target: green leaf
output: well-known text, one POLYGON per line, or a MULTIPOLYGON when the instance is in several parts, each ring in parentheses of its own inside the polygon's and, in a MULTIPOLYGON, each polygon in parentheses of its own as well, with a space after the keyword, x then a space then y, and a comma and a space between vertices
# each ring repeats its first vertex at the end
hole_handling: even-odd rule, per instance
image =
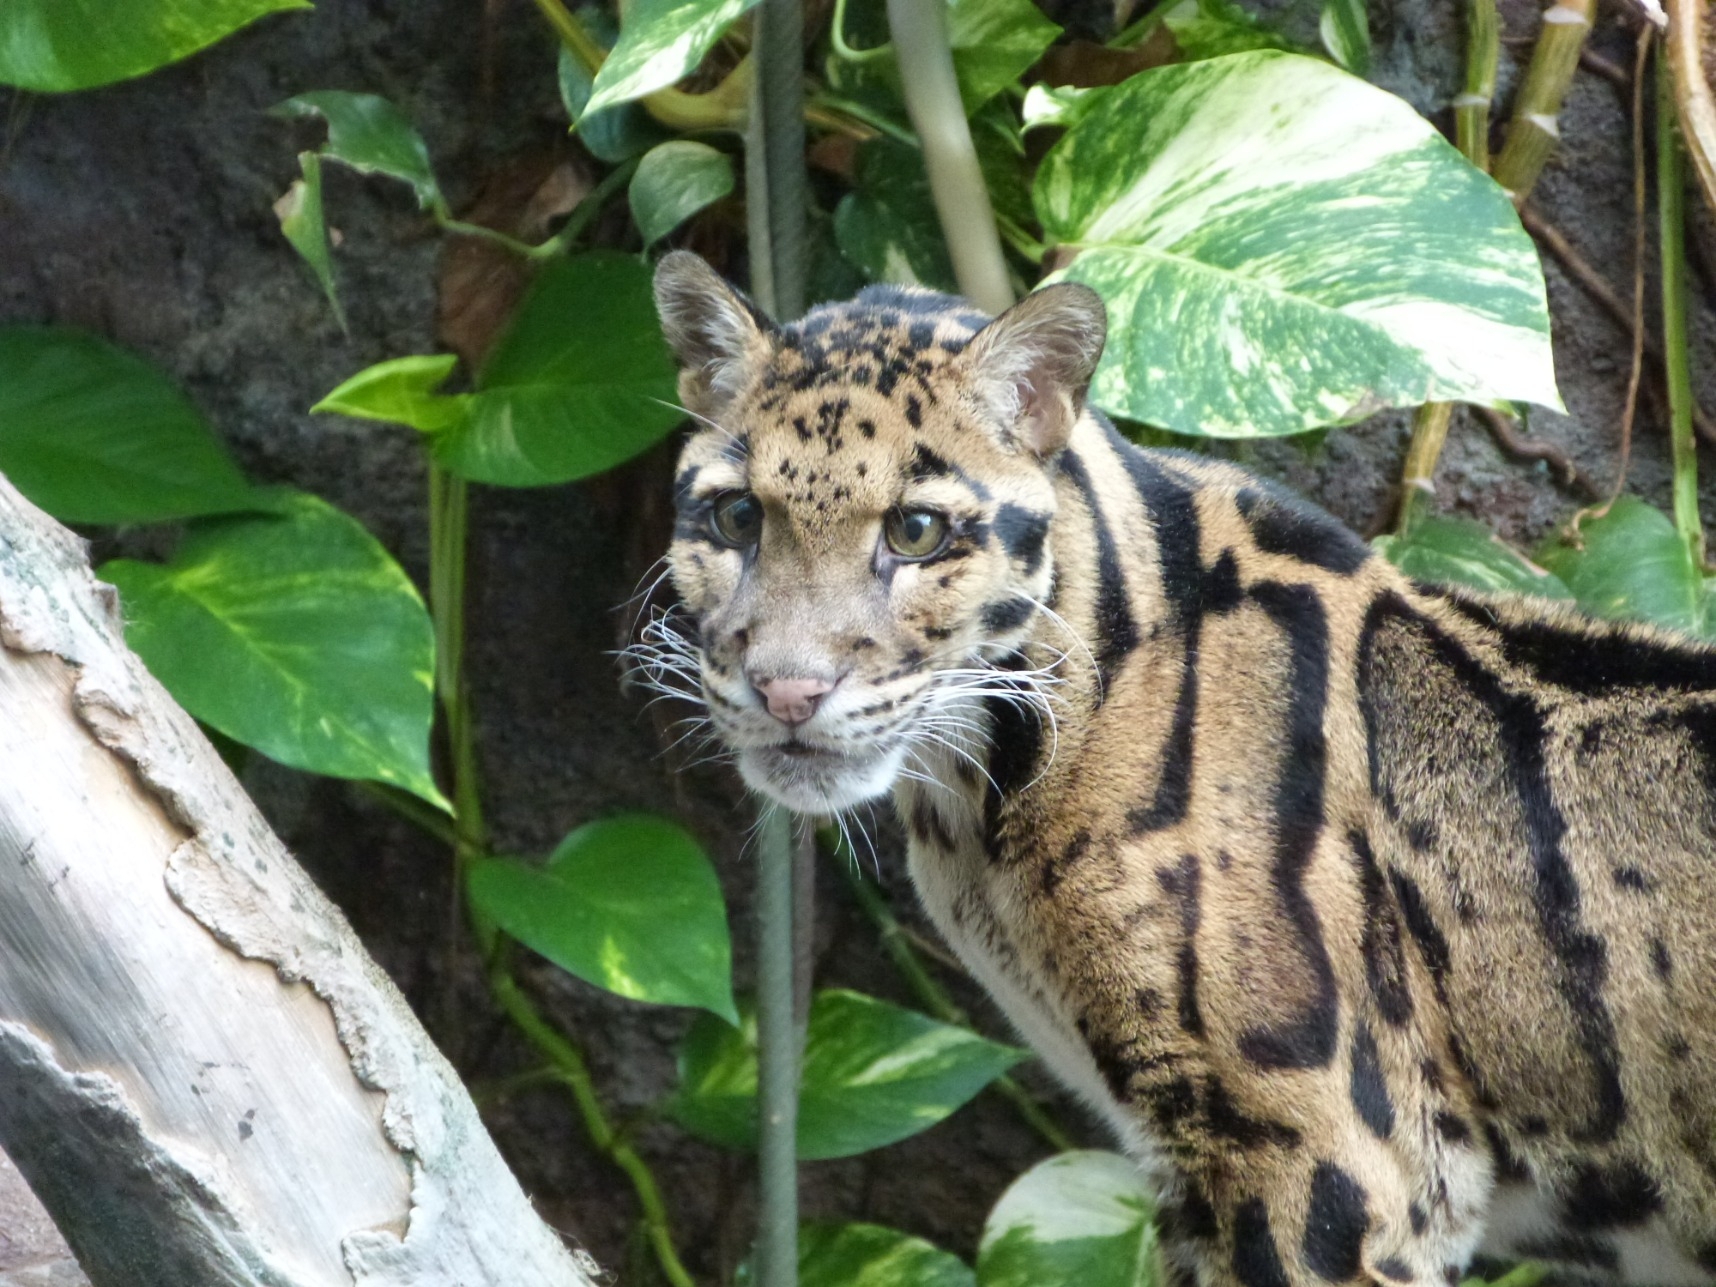
POLYGON ((655 146, 641 158, 629 186, 629 200, 634 217, 646 246, 655 243, 700 210, 729 194, 734 188, 733 165, 728 155, 706 144, 688 140, 675 140, 655 146))
POLYGON ((1060 26, 1049 20, 1032 0, 952 0, 948 17, 949 41, 962 98, 968 115, 1016 82, 1062 32, 1060 26))
POLYGON ((756 4, 758 0, 634 0, 625 11, 620 37, 596 77, 586 110, 592 111, 639 98, 671 85, 696 67, 728 26, 756 4))
POLYGON ((460 421, 433 437, 432 452, 450 471, 473 481, 512 486, 548 485, 602 472, 643 451, 669 433, 683 417, 676 405, 676 374, 653 308, 649 268, 633 255, 595 252, 546 264, 507 332, 488 358, 460 421))
POLYGON ((313 152, 299 153, 302 177, 291 184, 285 194, 274 203, 274 210, 284 235, 310 268, 326 297, 342 330, 348 330, 346 318, 337 293, 323 211, 320 156, 313 152))
POLYGON ((468 877, 473 901, 499 928, 577 977, 629 999, 659 1004, 700 1007, 734 1024, 739 1021, 731 986, 731 951, 722 891, 714 869, 695 839, 669 819, 636 813, 589 823, 568 835, 541 868, 511 859, 482 859, 468 877))
POLYGON ((1537 566, 1504 542, 1482 523, 1467 519, 1434 515, 1415 519, 1406 535, 1383 535, 1371 543, 1407 575, 1419 580, 1462 585, 1484 591, 1521 593, 1556 599, 1572 599, 1572 593, 1560 579, 1537 566))
POLYGON ((433 638, 429 617, 413 585, 394 560, 357 521, 312 495, 285 492, 272 515, 202 520, 192 526, 174 557, 164 565, 121 559, 105 563, 96 573, 121 591, 128 643, 187 711, 205 723, 284 764, 329 776, 384 781, 444 808, 448 807, 429 774, 428 742, 432 713, 433 638))
POLYGON ((1051 86, 1038 82, 1027 90, 1021 109, 1024 130, 1044 127, 1071 128, 1099 99, 1108 87, 1051 86))
POLYGON ((226 454, 204 417, 166 375, 149 363, 98 338, 68 329, 0 327, 0 469, 30 500, 63 522, 96 523, 147 522, 258 508, 258 497, 226 454))
MULTIPOLYGON (((1025 1052, 857 993, 832 990, 816 994, 809 1018, 798 1122, 798 1155, 805 1161, 850 1156, 906 1138, 944 1119, 1024 1056, 1025 1052)), ((681 1088, 669 1107, 676 1121, 698 1136, 736 1149, 755 1147, 757 1070, 755 1021, 749 1014, 740 1028, 702 1019, 691 1029, 680 1052, 681 1088)))
MULTIPOLYGON (((840 1224, 808 1223, 800 1227, 798 1287, 975 1287, 976 1281, 971 1269, 956 1256, 925 1240, 880 1226, 860 1223, 840 1224)), ((752 1287, 755 1273, 747 1260, 734 1277, 738 1287, 752 1287)))
POLYGON ((319 116, 327 122, 328 137, 318 154, 364 174, 380 174, 406 182, 412 187, 422 208, 430 209, 442 201, 423 139, 400 110, 388 100, 377 95, 339 91, 315 91, 291 97, 270 109, 271 114, 284 118, 319 116))
POLYGON ((1292 44, 1260 21, 1256 16, 1231 0, 1183 0, 1164 15, 1163 23, 1173 35, 1182 60, 1192 61, 1257 50, 1292 50, 1292 44))
POLYGON ((1357 75, 1368 74, 1371 55, 1371 39, 1365 0, 1325 0, 1320 17, 1319 30, 1323 44, 1338 64, 1357 75))
MULTIPOLYGON (((558 82, 562 101, 574 125, 573 129, 591 155, 610 164, 618 164, 671 137, 650 119, 640 106, 628 103, 592 113, 585 111, 595 79, 570 51, 562 46, 558 60, 558 82)), ((602 11, 586 9, 585 15, 594 15, 602 11)))
POLYGON ((456 368, 458 357, 450 355, 415 355, 385 361, 362 370, 339 385, 311 408, 312 413, 335 413, 354 418, 405 425, 426 433, 438 432, 458 422, 465 413, 469 395, 444 395, 433 392, 456 368))
POLYGON ((1580 547, 1559 538, 1548 541, 1536 552, 1537 559, 1568 586, 1581 608, 1597 617, 1643 621, 1695 634, 1710 634, 1711 612, 1701 573, 1670 518, 1639 498, 1629 495, 1617 498, 1604 516, 1584 519, 1579 528, 1580 547))
POLYGON ((312 8, 303 0, 77 0, 5 0, 0 5, 0 83, 39 93, 81 90, 145 74, 190 55, 271 12, 312 8))
POLYGON ((1039 1163, 1013 1183, 996 1204, 985 1223, 977 1259, 977 1278, 982 1287, 1038 1287, 1052 1283, 1078 1284, 1082 1287, 1152 1287, 1156 1236, 1153 1204, 1134 1163, 1112 1152, 1090 1150, 1063 1153, 1039 1163))
POLYGON ((1363 417, 1378 408, 1437 400, 1494 403, 1517 399, 1557 407, 1543 282, 1534 248, 1504 192, 1465 160, 1404 102, 1321 61, 1282 53, 1254 52, 1146 71, 1109 90, 1049 152, 1036 178, 1035 203, 1048 237, 1082 252, 1060 276, 1092 285, 1107 301, 1112 333, 1092 391, 1098 404, 1124 417, 1189 434, 1231 437, 1288 434, 1363 417))
MULTIPOLYGON (((949 42, 963 104, 969 116, 1015 82, 1033 65, 1062 31, 1030 0, 950 0, 947 19, 949 42)), ((892 50, 879 42, 886 40, 887 23, 878 0, 869 4, 853 4, 848 19, 848 39, 862 30, 875 38, 876 56, 856 64, 831 55, 827 65, 830 84, 841 96, 856 99, 886 115, 904 121, 898 66, 892 50)), ((856 37, 864 45, 866 37, 856 37)))
POLYGON ((835 238, 843 256, 871 280, 924 285, 946 291, 956 290, 951 262, 942 237, 921 151, 884 136, 862 143, 857 150, 854 190, 842 197, 834 216, 835 238))

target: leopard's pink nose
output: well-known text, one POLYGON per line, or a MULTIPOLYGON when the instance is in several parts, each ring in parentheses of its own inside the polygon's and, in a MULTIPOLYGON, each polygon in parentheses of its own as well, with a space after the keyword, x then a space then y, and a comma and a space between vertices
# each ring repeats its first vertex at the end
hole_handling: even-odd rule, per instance
POLYGON ((819 700, 833 688, 833 684, 823 679, 776 679, 754 682, 754 686, 763 697, 772 716, 789 725, 801 724, 809 720, 815 713, 819 700))

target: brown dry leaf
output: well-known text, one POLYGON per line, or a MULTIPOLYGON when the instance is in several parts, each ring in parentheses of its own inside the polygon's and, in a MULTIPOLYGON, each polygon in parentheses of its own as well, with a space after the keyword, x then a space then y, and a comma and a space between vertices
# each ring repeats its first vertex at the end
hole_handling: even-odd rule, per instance
MULTIPOLYGON (((458 354, 472 371, 476 369, 515 310, 532 274, 531 266, 506 249, 476 238, 456 235, 445 239, 440 264, 437 334, 441 343, 458 354)), ((472 204, 459 218, 534 243, 547 236, 555 220, 574 209, 594 185, 591 173, 562 147, 522 154, 489 174, 472 204)))
POLYGON ((1054 86, 1093 87, 1118 84, 1137 72, 1164 65, 1176 57, 1179 50, 1166 26, 1158 26, 1140 45, 1125 49, 1115 49, 1090 41, 1078 40, 1049 49, 1038 64, 1041 81, 1054 86))

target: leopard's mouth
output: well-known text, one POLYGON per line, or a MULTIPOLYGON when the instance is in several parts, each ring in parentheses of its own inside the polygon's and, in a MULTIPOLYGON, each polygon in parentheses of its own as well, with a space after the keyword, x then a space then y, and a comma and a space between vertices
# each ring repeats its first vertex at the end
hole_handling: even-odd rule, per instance
POLYGON ((905 756, 904 744, 861 743, 838 748, 794 740, 769 746, 743 749, 739 755, 739 769, 746 783, 760 793, 798 811, 817 814, 833 814, 888 793, 897 777, 905 756))

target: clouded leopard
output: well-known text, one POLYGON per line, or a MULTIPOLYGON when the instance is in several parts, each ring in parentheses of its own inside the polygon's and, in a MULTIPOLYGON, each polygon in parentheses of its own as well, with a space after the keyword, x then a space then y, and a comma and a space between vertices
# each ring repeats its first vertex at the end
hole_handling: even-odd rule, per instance
POLYGON ((828 814, 889 793, 908 832, 911 876, 936 924, 1046 1062, 1105 1117, 1161 1189, 1164 1262, 1174 1280, 1245 1287, 1456 1282, 1477 1255, 1551 1259, 1567 1274, 1677 1285, 1716 1283, 1716 650, 1639 628, 1596 623, 1565 609, 1411 583, 1331 517, 1230 464, 1133 447, 1083 401, 1106 328, 1100 300, 1081 286, 1049 286, 992 321, 956 298, 884 286, 777 327, 691 254, 674 253, 658 269, 657 302, 697 427, 679 464, 671 569, 689 625, 679 658, 751 787, 798 810, 828 814))

